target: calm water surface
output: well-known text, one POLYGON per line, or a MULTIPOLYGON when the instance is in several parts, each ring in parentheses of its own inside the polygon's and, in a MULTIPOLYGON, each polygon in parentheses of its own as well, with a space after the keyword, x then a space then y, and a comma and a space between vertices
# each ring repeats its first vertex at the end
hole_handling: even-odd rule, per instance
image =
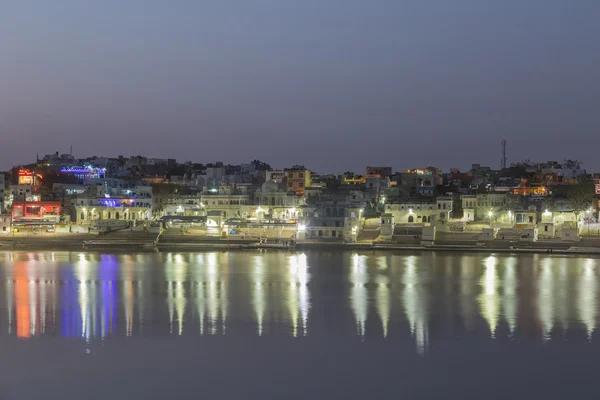
POLYGON ((500 255, 445 253, 257 252, 158 253, 122 254, 55 252, 28 253, 0 253, 0 399, 99 399, 200 398, 263 399, 464 398, 468 399, 600 397, 597 375, 600 365, 598 319, 600 260, 596 258, 534 255, 500 255))

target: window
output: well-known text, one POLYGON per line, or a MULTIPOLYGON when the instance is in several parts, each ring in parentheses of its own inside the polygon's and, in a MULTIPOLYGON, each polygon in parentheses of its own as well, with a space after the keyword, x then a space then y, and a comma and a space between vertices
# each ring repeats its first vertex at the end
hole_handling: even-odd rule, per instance
POLYGON ((85 219, 85 216, 83 212, 81 212, 80 217, 81 220, 85 219))
POLYGON ((321 230, 318 231, 318 236, 321 237, 323 236, 323 231, 321 230))
POLYGON ((441 209, 441 205, 442 204, 438 203, 438 209, 441 209))
POLYGON ((546 224, 544 227, 544 231, 547 232, 548 232, 548 227, 546 224))
POLYGON ((336 237, 336 231, 332 231, 331 234, 332 237, 336 237))
POLYGON ((414 218, 412 215, 408 217, 408 223, 412 223, 414 222, 414 218))
POLYGON ((529 223, 533 223, 533 216, 529 216, 529 223))

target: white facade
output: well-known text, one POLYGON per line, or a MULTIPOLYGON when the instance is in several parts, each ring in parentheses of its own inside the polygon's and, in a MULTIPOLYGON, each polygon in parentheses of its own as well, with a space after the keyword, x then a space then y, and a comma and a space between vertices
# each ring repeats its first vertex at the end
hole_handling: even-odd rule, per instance
POLYGON ((146 185, 138 185, 135 189, 136 206, 141 207, 146 207, 153 208, 152 193, 152 186, 146 185))
POLYGON ((39 199, 34 193, 32 185, 10 185, 10 189, 13 200, 20 201, 39 201, 39 199))
POLYGON ((11 229, 11 215, 5 214, 0 214, 0 235, 10 233, 11 229))
POLYGON ((385 204, 385 213, 393 215, 395 224, 426 224, 433 223, 439 220, 444 221, 449 221, 453 202, 451 197, 439 197, 433 202, 427 202, 416 200, 407 200, 396 203, 389 203, 385 204))

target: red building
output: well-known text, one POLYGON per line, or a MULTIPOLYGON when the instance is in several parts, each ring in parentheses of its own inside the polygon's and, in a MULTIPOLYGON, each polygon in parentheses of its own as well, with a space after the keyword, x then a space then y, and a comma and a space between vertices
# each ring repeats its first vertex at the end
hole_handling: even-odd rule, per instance
POLYGON ((62 207, 61 202, 53 201, 42 201, 36 202, 18 201, 13 203, 12 212, 12 217, 13 223, 18 222, 51 222, 55 223, 59 222, 61 209, 62 207))

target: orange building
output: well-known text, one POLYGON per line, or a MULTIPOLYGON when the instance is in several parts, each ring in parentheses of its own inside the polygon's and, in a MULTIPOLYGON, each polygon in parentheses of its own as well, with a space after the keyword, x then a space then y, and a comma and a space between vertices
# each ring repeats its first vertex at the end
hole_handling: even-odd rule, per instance
POLYGON ((312 186, 311 171, 307 169, 303 166, 296 166, 285 170, 287 180, 287 184, 288 190, 293 191, 299 195, 303 195, 306 187, 312 186))
POLYGON ((12 212, 12 218, 13 222, 32 222, 36 221, 39 222, 44 221, 55 222, 59 222, 61 209, 62 207, 61 202, 53 201, 41 201, 37 202, 19 201, 13 203, 12 212))

